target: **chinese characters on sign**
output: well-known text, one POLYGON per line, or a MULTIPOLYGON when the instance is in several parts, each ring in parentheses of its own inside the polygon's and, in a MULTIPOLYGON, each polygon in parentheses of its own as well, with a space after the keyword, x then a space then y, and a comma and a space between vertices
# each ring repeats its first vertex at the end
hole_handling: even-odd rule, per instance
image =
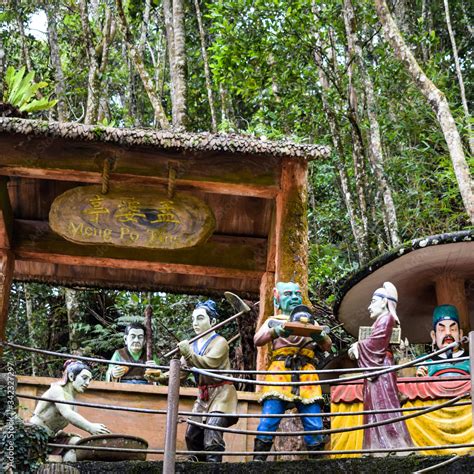
POLYGON ((117 188, 105 195, 101 194, 98 186, 88 186, 69 190, 54 200, 50 213, 50 224, 52 229, 67 239, 77 243, 100 244, 109 244, 119 246, 132 247, 173 249, 190 247, 205 241, 213 232, 215 225, 214 215, 205 203, 195 197, 187 195, 176 195, 172 200, 163 192, 141 188, 117 188))

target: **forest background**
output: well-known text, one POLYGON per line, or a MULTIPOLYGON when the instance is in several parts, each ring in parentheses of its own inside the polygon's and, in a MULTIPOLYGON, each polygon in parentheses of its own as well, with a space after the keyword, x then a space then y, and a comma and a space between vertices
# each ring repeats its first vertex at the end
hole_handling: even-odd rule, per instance
MULTIPOLYGON (((396 0, 387 7, 384 0, 48 0, 5 0, 0 3, 0 76, 5 78, 8 66, 34 73, 35 80, 47 82, 32 98, 58 101, 47 110, 26 114, 31 118, 113 126, 242 133, 268 139, 290 139, 297 142, 328 144, 333 151, 328 159, 311 162, 309 182, 309 294, 323 323, 336 324, 331 311, 338 280, 409 239, 468 228, 473 225, 472 193, 468 170, 472 162, 472 139, 469 106, 472 101, 473 40, 472 3, 466 0, 396 0), (410 52, 420 70, 410 63, 410 52)), ((191 335, 189 316, 198 298, 194 296, 52 287, 33 283, 13 283, 7 339, 34 347, 107 358, 121 345, 124 323, 142 318, 146 304, 152 303, 155 315, 155 343, 160 354, 191 335)), ((8 354, 21 374, 59 376, 63 361, 19 352, 8 354)), ((253 369, 253 360, 242 356, 255 350, 234 344, 233 355, 235 367, 253 369)), ((335 333, 338 350, 346 347, 351 338, 340 328, 335 333)), ((1 95, 8 103, 9 85, 3 80, 1 95)), ((231 315, 231 309, 219 300, 222 315, 231 315)), ((224 335, 232 336, 237 328, 228 328, 224 335)), ((95 375, 101 377, 102 368, 94 367, 95 375)), ((5 116, 15 108, 3 107, 5 116)))

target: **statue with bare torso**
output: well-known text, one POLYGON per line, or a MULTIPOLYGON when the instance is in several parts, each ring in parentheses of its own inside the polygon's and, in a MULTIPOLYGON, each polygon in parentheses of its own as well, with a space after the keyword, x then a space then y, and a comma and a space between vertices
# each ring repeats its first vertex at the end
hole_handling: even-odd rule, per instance
MULTIPOLYGON (((78 361, 70 360, 65 363, 63 379, 52 384, 48 390, 44 393, 43 397, 55 400, 54 402, 41 400, 37 404, 30 422, 45 429, 49 436, 49 441, 53 443, 74 445, 82 438, 78 435, 64 432, 64 428, 71 424, 94 435, 111 433, 104 424, 90 422, 76 411, 76 405, 62 404, 61 401, 74 401, 77 394, 82 393, 87 389, 92 378, 92 373, 87 365, 78 361)), ((75 449, 55 448, 51 454, 62 455, 64 461, 74 462, 76 458, 75 449)))

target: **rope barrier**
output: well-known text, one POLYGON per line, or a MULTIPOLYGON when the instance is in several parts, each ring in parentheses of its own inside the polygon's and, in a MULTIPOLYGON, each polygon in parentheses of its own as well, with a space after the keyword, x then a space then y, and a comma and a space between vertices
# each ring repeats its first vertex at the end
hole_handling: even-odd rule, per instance
MULTIPOLYGON (((388 453, 405 452, 428 451, 433 450, 474 448, 474 443, 467 443, 465 444, 442 445, 430 446, 416 446, 404 448, 375 449, 357 450, 337 450, 315 451, 275 451, 271 452, 263 451, 193 451, 176 450, 176 455, 213 455, 236 456, 263 455, 322 455, 351 454, 365 454, 388 453)), ((49 447, 55 448, 78 449, 82 450, 113 451, 137 453, 158 454, 164 454, 164 449, 139 449, 129 448, 93 447, 52 443, 48 443, 49 447)))
MULTIPOLYGON (((457 346, 459 343, 452 343, 442 349, 400 365, 394 365, 380 371, 380 367, 355 368, 351 369, 334 369, 307 371, 245 371, 231 370, 203 369, 192 367, 182 367, 181 370, 209 375, 215 378, 231 381, 238 383, 245 383, 259 385, 283 386, 304 385, 318 385, 334 383, 339 384, 355 380, 362 380, 368 377, 372 377, 395 371, 412 366, 428 365, 439 364, 439 361, 429 361, 424 364, 420 363, 432 357, 443 353, 457 346), (249 374, 284 375, 298 374, 302 375, 309 374, 355 372, 365 372, 368 371, 374 371, 374 373, 359 376, 308 382, 274 382, 258 381, 251 379, 246 379, 226 377, 218 375, 222 373, 240 373, 244 375, 249 374)), ((91 362, 132 367, 151 368, 156 368, 162 370, 169 370, 169 366, 156 365, 148 365, 139 363, 125 362, 120 362, 71 354, 61 353, 19 345, 0 340, 0 346, 7 347, 18 350, 22 350, 70 359, 82 360, 87 362, 91 362)), ((456 361, 468 360, 469 356, 468 357, 456 358, 456 361)))
POLYGON ((419 474, 432 471, 444 466, 450 464, 456 460, 459 459, 459 455, 454 455, 453 457, 447 460, 440 463, 438 463, 427 468, 416 471, 412 474, 419 474))
MULTIPOLYGON (((328 373, 343 373, 360 372, 380 370, 380 367, 369 367, 365 368, 355 367, 356 368, 336 369, 322 369, 302 371, 277 371, 255 370, 248 370, 244 371, 232 369, 209 369, 210 372, 219 374, 220 373, 239 374, 241 373, 249 375, 280 375, 298 373, 308 375, 314 375, 328 373)), ((436 365, 441 363, 444 361, 425 361, 427 362, 413 364, 413 367, 436 365)), ((469 356, 456 358, 450 360, 458 362, 469 360, 469 356)), ((183 368, 183 370, 191 371, 191 368, 183 368)), ((416 362, 418 359, 414 359, 416 362)))
MULTIPOLYGON (((347 377, 340 379, 332 379, 321 381, 280 382, 258 381, 250 379, 242 379, 215 374, 208 370, 194 367, 189 369, 191 372, 211 377, 222 380, 238 383, 244 382, 248 384, 264 386, 308 386, 328 384, 338 384, 345 383, 356 380, 363 380, 367 378, 377 377, 389 373, 412 366, 415 361, 411 361, 398 365, 394 365, 384 369, 367 374, 362 374, 351 377, 347 377)), ((439 350, 416 359, 419 362, 443 353, 457 346, 459 343, 454 342, 439 350)), ((295 373, 303 374, 299 371, 292 371, 295 373)), ((289 371, 286 374, 290 374, 293 372, 289 371)))
POLYGON ((120 362, 103 359, 81 356, 70 354, 61 353, 34 348, 29 347, 11 343, 1 340, 0 341, 0 346, 6 346, 12 348, 12 349, 23 350, 30 352, 40 353, 45 355, 49 355, 56 356, 68 359, 72 359, 84 361, 89 362, 93 362, 106 364, 111 365, 118 365, 131 367, 152 368, 157 368, 161 370, 169 370, 169 366, 149 365, 138 363, 124 362, 120 361, 120 362))
MULTIPOLYGON (((305 414, 303 413, 274 414, 234 413, 207 413, 201 416, 210 417, 220 417, 259 418, 273 418, 324 417, 347 416, 371 414, 393 413, 400 412, 401 409, 383 409, 381 410, 369 410, 354 412, 340 412, 318 413, 305 414)), ((58 400, 49 398, 23 394, 15 394, 20 398, 51 402, 76 406, 81 406, 90 408, 103 409, 141 413, 151 414, 166 415, 168 410, 162 410, 141 408, 129 407, 117 405, 109 405, 92 403, 75 401, 58 400)), ((197 416, 196 412, 188 411, 182 411, 177 414, 183 416, 197 416)), ((420 411, 424 409, 423 407, 409 407, 401 410, 402 411, 420 411)), ((451 406, 466 406, 471 405, 471 402, 456 402, 451 406)), ((432 405, 437 407, 440 405, 432 405)))
MULTIPOLYGON (((391 424, 426 414, 452 405, 467 395, 463 394, 439 405, 426 408, 417 413, 405 415, 377 422, 345 428, 321 430, 317 430, 290 432, 278 432, 247 430, 243 430, 219 427, 212 424, 212 426, 189 419, 187 421, 188 424, 200 427, 201 428, 215 431, 219 431, 237 434, 254 435, 287 436, 321 435, 340 433, 354 431, 391 424)), ((399 412, 403 411, 401 408, 399 412)))

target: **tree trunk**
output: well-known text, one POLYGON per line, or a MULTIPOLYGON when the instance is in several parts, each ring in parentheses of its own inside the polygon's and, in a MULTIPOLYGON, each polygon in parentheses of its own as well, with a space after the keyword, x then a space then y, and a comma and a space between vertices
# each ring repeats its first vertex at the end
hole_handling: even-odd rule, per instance
POLYGON ((448 0, 444 0, 445 15, 450 39, 452 47, 455 64, 456 72, 458 80, 460 91, 462 105, 465 117, 465 121, 467 126, 469 149, 470 147, 470 153, 474 155, 474 137, 471 132, 472 132, 469 109, 468 108, 463 78, 462 74, 458 55, 458 51, 453 29, 451 23, 450 15, 449 6, 448 0))
POLYGON ((80 322, 79 304, 76 290, 65 288, 65 300, 67 312, 67 316, 69 331, 69 348, 71 352, 77 354, 80 349, 81 345, 80 341, 78 337, 78 333, 76 325, 80 322))
POLYGON ((461 0, 461 8, 463 16, 464 22, 467 28, 467 30, 471 37, 471 39, 474 39, 474 25, 472 24, 468 14, 464 0, 461 0))
POLYGON ((134 42, 130 32, 123 8, 122 1, 120 0, 116 0, 118 12, 119 26, 125 41, 130 56, 141 79, 146 92, 154 110, 155 120, 163 130, 169 128, 169 122, 167 118, 161 102, 161 97, 157 94, 150 76, 146 70, 142 57, 137 49, 133 44, 134 42))
POLYGON ((474 224, 474 199, 469 170, 462 146, 462 142, 448 103, 445 96, 426 75, 419 65, 406 44, 389 11, 385 0, 375 0, 377 14, 382 25, 386 39, 392 47, 397 58, 403 63, 419 90, 423 94, 435 113, 444 135, 453 165, 464 207, 472 224, 474 224))
POLYGON ((143 57, 144 50, 146 43, 147 32, 149 28, 149 21, 151 4, 151 0, 145 0, 144 12, 141 27, 141 31, 139 41, 137 47, 138 53, 143 57))
MULTIPOLYGON (((25 282, 24 286, 25 304, 26 316, 28 329, 29 343, 30 347, 37 347, 37 342, 34 318, 33 307, 33 303, 29 289, 29 284, 25 282)), ((31 364, 32 376, 36 376, 38 367, 37 354, 33 352, 31 354, 31 364)))
POLYGON ((28 72, 33 72, 27 40, 25 34, 23 20, 24 22, 23 15, 21 5, 15 2, 17 10, 16 15, 17 13, 17 21, 18 31, 20 36, 21 48, 23 59, 24 64, 28 72))
MULTIPOLYGON (((4 45, 0 34, 0 77, 4 77, 5 65, 6 61, 5 60, 6 55, 4 45)), ((3 81, 0 81, 0 98, 3 97, 3 81)))
POLYGON ((86 112, 84 120, 84 124, 91 124, 96 123, 98 114, 99 102, 99 89, 98 72, 99 68, 98 59, 95 51, 93 35, 89 22, 89 14, 87 0, 80 0, 79 3, 81 20, 89 65, 87 85, 87 97, 86 112))
POLYGON ((180 128, 184 128, 186 116, 186 93, 185 70, 186 66, 185 45, 184 14, 184 8, 182 0, 163 0, 163 7, 170 65, 171 94, 172 112, 172 121, 173 127, 180 128))
POLYGON ((208 58, 206 44, 205 33, 202 21, 202 17, 201 12, 199 5, 199 0, 194 0, 199 31, 203 61, 204 65, 204 73, 211 117, 211 128, 213 132, 217 131, 217 125, 215 108, 212 89, 211 78, 208 58))
POLYGON ((344 0, 343 14, 348 44, 349 56, 350 62, 354 59, 358 64, 362 84, 366 95, 367 111, 369 123, 369 155, 372 168, 379 188, 383 197, 383 212, 387 227, 389 232, 387 236, 392 247, 398 247, 401 243, 398 231, 398 225, 395 206, 393 200, 392 193, 384 171, 384 160, 380 132, 380 128, 377 117, 373 83, 365 66, 362 49, 355 36, 355 14, 351 0, 344 0))
POLYGON ((342 142, 341 134, 336 114, 332 110, 329 105, 326 94, 329 89, 329 81, 323 68, 322 59, 320 52, 321 45, 318 37, 317 40, 317 46, 314 53, 315 59, 318 69, 319 78, 322 88, 322 98, 323 108, 327 116, 334 148, 340 158, 340 162, 336 165, 338 172, 344 201, 348 214, 352 232, 357 246, 359 260, 361 264, 365 263, 368 259, 368 248, 367 235, 364 231, 364 227, 360 225, 349 184, 344 158, 345 154, 344 148, 342 142))
MULTIPOLYGON (((432 16, 431 11, 428 4, 429 0, 422 0, 422 23, 425 29, 431 32, 432 28, 432 16)), ((425 63, 429 60, 431 55, 430 46, 429 42, 423 41, 421 45, 423 60, 425 63)))
POLYGON ((53 64, 55 79, 55 90, 57 101, 58 99, 57 106, 58 122, 67 121, 67 109, 65 103, 65 91, 66 89, 64 75, 61 64, 56 23, 56 11, 57 5, 45 2, 44 7, 46 11, 48 23, 48 39, 50 50, 50 55, 52 66, 53 64))
POLYGON ((394 15, 396 19, 401 31, 406 34, 409 34, 408 19, 406 0, 396 0, 394 3, 394 15))

